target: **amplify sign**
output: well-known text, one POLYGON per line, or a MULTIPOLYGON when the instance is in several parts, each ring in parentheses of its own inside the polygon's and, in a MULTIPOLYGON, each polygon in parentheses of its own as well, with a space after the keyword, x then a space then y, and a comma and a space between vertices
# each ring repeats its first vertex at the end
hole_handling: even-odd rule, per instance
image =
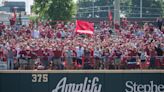
POLYGON ((48 74, 46 70, 45 72, 27 73, 0 73, 0 92, 164 92, 164 73, 158 72, 160 73, 101 73, 54 73, 50 72, 48 74))
POLYGON ((102 84, 98 84, 99 82, 99 78, 97 77, 95 77, 91 80, 87 77, 86 76, 83 83, 75 84, 77 83, 67 83, 67 78, 65 77, 61 79, 54 90, 51 92, 101 92, 102 86, 102 84))

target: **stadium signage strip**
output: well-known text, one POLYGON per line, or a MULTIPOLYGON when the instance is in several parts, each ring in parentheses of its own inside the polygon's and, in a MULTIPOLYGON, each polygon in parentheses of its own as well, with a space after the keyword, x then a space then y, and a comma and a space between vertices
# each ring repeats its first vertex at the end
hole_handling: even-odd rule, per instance
MULTIPOLYGON (((93 80, 89 80, 88 77, 85 78, 84 83, 77 84, 73 83, 70 83, 66 84, 67 82, 67 78, 65 77, 61 79, 58 83, 56 87, 52 92, 101 92, 102 86, 102 84, 99 84, 99 85, 95 82, 99 82, 99 78, 98 77, 94 77, 93 80), (59 91, 60 90, 62 91, 59 91)), ((127 89, 126 87, 125 92, 164 92, 164 86, 163 84, 159 84, 159 85, 153 83, 155 82, 151 81, 150 80, 150 84, 144 84, 146 85, 141 84, 137 84, 137 82, 129 81, 126 82, 126 85, 127 89)))
POLYGON ((150 72, 146 73, 135 73, 137 72, 131 73, 82 73, 70 73, 49 73, 45 72, 41 71, 43 72, 20 73, 0 73, 0 92, 164 92, 164 73, 155 73, 150 72), (12 88, 7 88, 10 87, 12 88))

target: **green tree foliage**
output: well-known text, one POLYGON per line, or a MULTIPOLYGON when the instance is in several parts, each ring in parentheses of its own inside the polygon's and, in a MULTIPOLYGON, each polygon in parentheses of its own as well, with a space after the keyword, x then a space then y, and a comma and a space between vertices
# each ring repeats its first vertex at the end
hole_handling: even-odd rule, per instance
POLYGON ((163 18, 164 18, 164 0, 159 0, 161 9, 162 9, 161 13, 163 18))
POLYGON ((54 20, 68 20, 72 18, 73 16, 74 15, 75 15, 76 8, 75 7, 75 2, 74 4, 73 0, 35 0, 35 3, 32 9, 33 11, 34 12, 40 16, 40 17, 44 19, 44 18, 54 20))
POLYGON ((125 17, 130 17, 130 13, 132 12, 132 6, 133 8, 132 4, 132 0, 120 0, 120 5, 121 13, 125 14, 127 16, 125 17))

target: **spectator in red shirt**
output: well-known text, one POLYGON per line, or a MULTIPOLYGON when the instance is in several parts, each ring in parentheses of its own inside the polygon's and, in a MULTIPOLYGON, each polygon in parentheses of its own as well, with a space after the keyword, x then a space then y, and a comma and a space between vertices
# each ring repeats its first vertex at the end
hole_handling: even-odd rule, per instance
POLYGON ((54 64, 59 68, 57 69, 62 69, 63 68, 61 58, 62 60, 62 50, 60 49, 58 48, 60 47, 56 48, 53 50, 54 55, 53 60, 54 64))
POLYGON ((1 36, 5 28, 5 24, 2 22, 0 25, 0 36, 1 36))

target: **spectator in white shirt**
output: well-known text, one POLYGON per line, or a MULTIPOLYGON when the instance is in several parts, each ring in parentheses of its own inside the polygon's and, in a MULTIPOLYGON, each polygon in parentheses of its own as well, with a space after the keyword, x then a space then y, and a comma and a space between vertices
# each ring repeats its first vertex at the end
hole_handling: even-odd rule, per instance
POLYGON ((32 33, 32 37, 35 38, 39 38, 40 34, 41 33, 37 30, 34 30, 32 33))
POLYGON ((95 63, 94 68, 97 69, 100 67, 100 62, 101 54, 99 48, 97 47, 94 51, 94 62, 95 60, 94 65, 95 63))
POLYGON ((79 48, 78 47, 76 51, 77 55, 77 63, 78 65, 82 65, 82 57, 84 53, 84 50, 80 45, 79 48))

